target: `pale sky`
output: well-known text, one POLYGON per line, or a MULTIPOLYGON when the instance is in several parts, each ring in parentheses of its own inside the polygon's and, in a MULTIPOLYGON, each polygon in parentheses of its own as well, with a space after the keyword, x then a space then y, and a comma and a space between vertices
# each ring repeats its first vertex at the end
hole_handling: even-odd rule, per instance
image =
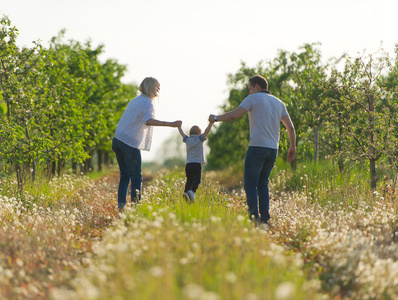
MULTIPOLYGON (((67 29, 66 38, 83 42, 90 39, 94 45, 105 44, 103 59, 111 58, 128 67, 128 71, 122 82, 139 84, 146 75, 156 77, 161 85, 160 99, 157 104, 156 118, 168 121, 181 120, 186 131, 193 125, 199 125, 203 130, 207 125, 207 119, 210 113, 221 113, 219 108, 228 98, 227 74, 238 72, 242 61, 249 67, 254 67, 262 60, 270 60, 276 57, 277 50, 296 51, 305 43, 320 42, 323 60, 346 53, 356 55, 365 49, 370 53, 377 51, 382 41, 384 50, 393 56, 395 44, 398 40, 397 0, 299 0, 202 0, 198 1, 178 0, 0 0, 0 14, 9 16, 13 25, 19 29, 18 43, 22 46, 32 46, 31 42, 40 39, 44 45, 62 29, 67 29)), ((177 129, 155 127, 151 152, 142 151, 143 161, 154 160, 163 142, 172 135, 177 135, 177 129)))

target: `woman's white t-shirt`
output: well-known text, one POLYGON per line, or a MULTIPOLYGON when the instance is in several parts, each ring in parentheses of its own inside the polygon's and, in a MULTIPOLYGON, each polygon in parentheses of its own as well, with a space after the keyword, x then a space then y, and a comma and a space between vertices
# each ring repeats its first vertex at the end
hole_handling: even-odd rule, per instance
POLYGON ((281 118, 286 115, 288 115, 285 104, 277 98, 267 93, 259 92, 258 93, 252 94, 245 98, 240 105, 242 107, 248 111, 250 130, 250 142, 249 146, 254 146, 278 149, 281 118))
POLYGON ((149 119, 155 119, 155 112, 153 103, 150 98, 142 94, 130 101, 122 115, 115 132, 115 138, 134 148, 149 151, 151 147, 153 130, 153 127, 145 124, 149 119))

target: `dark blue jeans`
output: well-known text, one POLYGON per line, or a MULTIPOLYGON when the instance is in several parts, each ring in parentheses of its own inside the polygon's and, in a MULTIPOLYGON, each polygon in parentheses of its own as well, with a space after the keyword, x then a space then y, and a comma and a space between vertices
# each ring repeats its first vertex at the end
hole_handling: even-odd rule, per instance
POLYGON ((185 187, 184 192, 191 190, 195 193, 201 181, 201 175, 202 167, 200 163, 187 163, 185 168, 186 176, 186 183, 185 187))
POLYGON ((126 203, 128 187, 131 180, 131 197, 132 203, 138 202, 141 198, 142 174, 142 163, 141 154, 140 150, 129 146, 115 138, 114 138, 112 142, 112 150, 115 152, 120 171, 120 178, 118 190, 118 207, 121 208, 125 207, 126 203))
POLYGON ((277 149, 274 149, 262 147, 249 147, 246 154, 244 173, 244 187, 246 194, 249 213, 250 217, 254 217, 256 220, 260 220, 267 223, 270 218, 269 209, 269 191, 268 186, 269 178, 277 157, 277 149))

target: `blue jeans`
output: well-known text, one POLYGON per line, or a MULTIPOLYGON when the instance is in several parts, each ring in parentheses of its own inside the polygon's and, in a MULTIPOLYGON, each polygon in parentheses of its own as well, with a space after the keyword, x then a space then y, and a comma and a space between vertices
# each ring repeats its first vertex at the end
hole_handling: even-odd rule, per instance
POLYGON ((142 173, 142 163, 141 154, 140 150, 129 146, 115 138, 114 138, 112 142, 112 150, 115 152, 120 171, 120 178, 118 190, 118 207, 121 208, 125 207, 126 203, 128 187, 131 180, 131 199, 132 203, 134 203, 141 199, 142 173))
POLYGON ((269 178, 277 157, 277 149, 274 149, 262 147, 254 147, 250 146, 247 151, 245 160, 244 175, 244 187, 246 194, 249 213, 250 217, 254 217, 256 220, 260 220, 267 223, 270 218, 269 209, 269 191, 268 186, 269 178))

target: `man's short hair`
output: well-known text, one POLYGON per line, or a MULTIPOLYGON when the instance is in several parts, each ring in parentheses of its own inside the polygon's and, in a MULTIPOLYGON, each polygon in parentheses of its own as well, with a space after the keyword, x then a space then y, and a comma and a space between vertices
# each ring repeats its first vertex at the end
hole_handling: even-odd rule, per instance
POLYGON ((249 77, 249 81, 253 87, 256 83, 257 84, 264 90, 268 90, 268 83, 266 79, 262 76, 260 75, 256 75, 250 78, 249 77))

